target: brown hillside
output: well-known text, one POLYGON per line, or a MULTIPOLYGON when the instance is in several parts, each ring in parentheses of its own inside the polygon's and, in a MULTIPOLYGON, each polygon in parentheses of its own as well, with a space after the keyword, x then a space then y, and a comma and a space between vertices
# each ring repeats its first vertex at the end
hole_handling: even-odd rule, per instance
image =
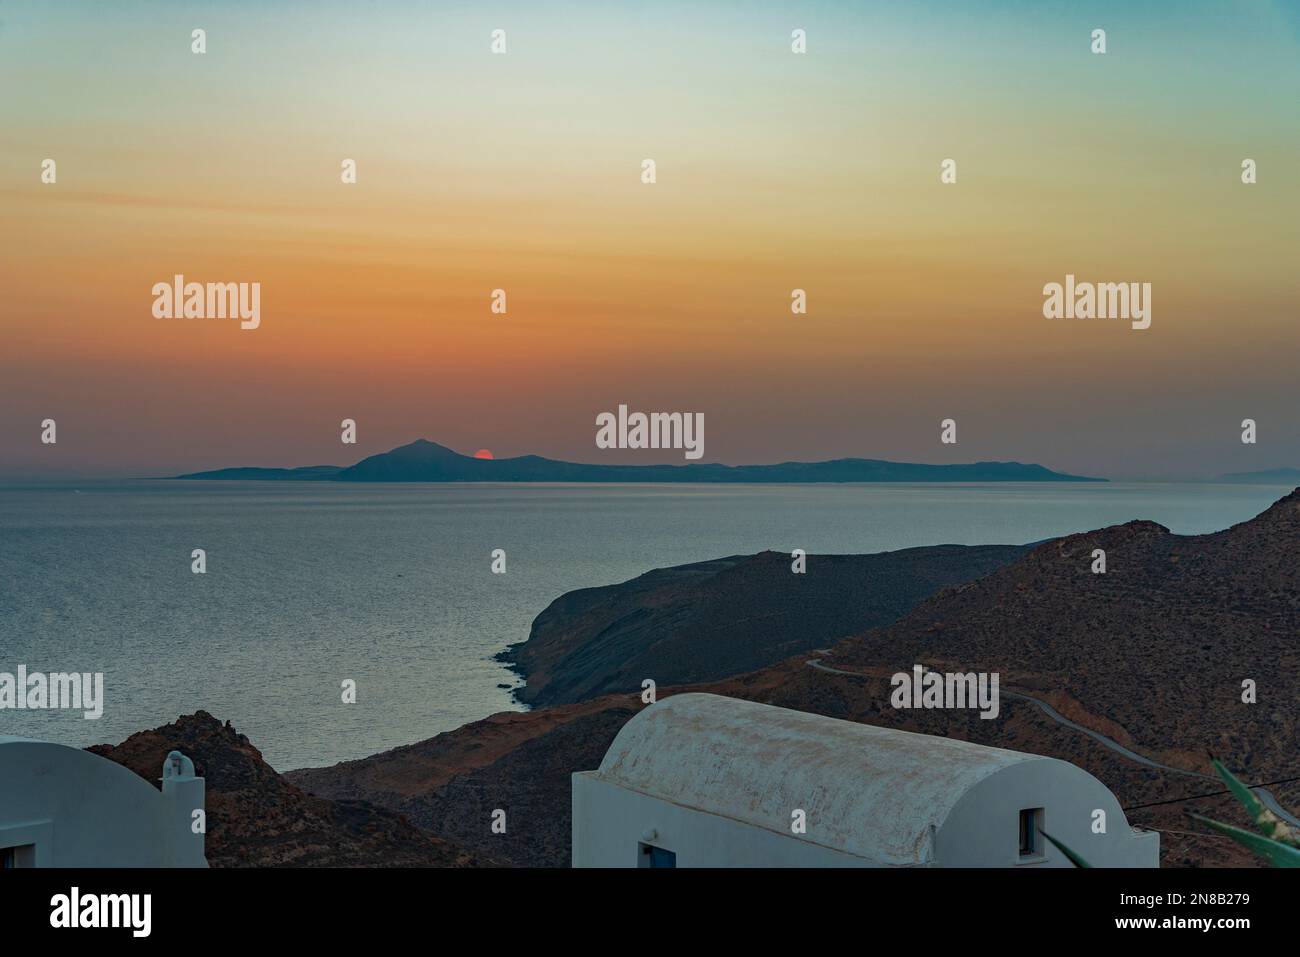
POLYGON ((193 760, 196 773, 205 778, 207 821, 205 852, 211 867, 255 866, 471 866, 483 862, 454 845, 416 827, 395 812, 363 801, 333 801, 306 793, 277 774, 245 736, 201 710, 157 729, 136 733, 119 745, 98 745, 87 749, 121 764, 157 786, 166 754, 175 748, 193 760))

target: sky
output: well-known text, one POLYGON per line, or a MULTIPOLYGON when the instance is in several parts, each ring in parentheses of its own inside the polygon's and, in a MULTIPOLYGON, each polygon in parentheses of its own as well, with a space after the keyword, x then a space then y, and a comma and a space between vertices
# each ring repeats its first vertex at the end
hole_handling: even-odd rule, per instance
POLYGON ((456 449, 596 462, 682 461, 680 451, 596 449, 596 415, 618 409, 704 413, 705 460, 734 464, 856 456, 927 462, 1017 460, 1106 477, 1191 477, 1300 464, 1300 375, 1300 3, 1281 3, 648 3, 0 2, 0 477, 155 475, 235 465, 346 464, 423 436, 456 449), (1044 318, 1043 286, 1070 273, 1086 282, 1151 282, 1152 324, 1044 318), (192 281, 261 283, 261 325, 154 316, 152 287, 180 273, 192 281), (340 444, 342 419, 357 421, 357 445, 340 444), (1241 443, 1242 419, 1258 422, 1257 444, 1241 443), (807 314, 791 314, 793 289, 807 290, 807 314), (957 420, 957 444, 939 442, 945 418, 957 420), (57 421, 57 445, 40 443, 45 418, 57 421), (1258 182, 1241 183, 1242 159, 1256 160, 1258 182), (793 29, 806 30, 807 54, 791 53, 793 29), (342 160, 356 160, 357 183, 341 183, 342 160), (492 290, 506 290, 506 315, 491 312, 492 290), (192 29, 206 30, 207 53, 192 53, 192 29), (943 160, 956 160, 957 182, 940 182, 943 160), (1090 51, 1095 28, 1106 30, 1106 54, 1090 51), (57 161, 57 182, 42 183, 44 159, 57 161), (656 161, 656 183, 642 183, 642 160, 656 161), (496 29, 505 30, 506 54, 489 48, 496 29))

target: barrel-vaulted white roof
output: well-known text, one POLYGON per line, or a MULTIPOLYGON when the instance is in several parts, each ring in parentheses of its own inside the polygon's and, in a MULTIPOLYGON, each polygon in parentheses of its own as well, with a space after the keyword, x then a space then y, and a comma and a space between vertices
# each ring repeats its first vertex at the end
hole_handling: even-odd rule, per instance
POLYGON ((192 832, 193 812, 204 807, 205 783, 192 775, 192 761, 173 751, 181 774, 165 772, 162 791, 124 765, 77 747, 0 734, 0 847, 35 847, 34 866, 108 867, 206 866, 203 851, 203 835, 192 832))
MULTIPOLYGON (((646 708, 623 727, 608 750, 595 776, 661 799, 790 835, 793 809, 805 810, 809 824, 808 838, 884 865, 911 866, 932 862, 936 836, 955 807, 972 791, 1008 768, 1020 768, 1005 778, 1000 791, 1026 776, 1064 776, 1066 785, 1109 792, 1093 777, 1064 761, 950 739, 873 726, 713 695, 676 694, 646 708)), ((973 804, 986 805, 988 794, 973 804)))

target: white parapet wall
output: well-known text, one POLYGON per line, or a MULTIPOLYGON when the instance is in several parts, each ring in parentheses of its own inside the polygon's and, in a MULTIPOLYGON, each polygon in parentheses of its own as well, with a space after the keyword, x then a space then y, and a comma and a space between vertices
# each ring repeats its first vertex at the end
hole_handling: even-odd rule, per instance
POLYGON ((1072 867, 1068 859, 1042 836, 1047 832, 1099 867, 1158 867, 1159 834, 1130 827, 1114 795, 1096 778, 1072 764, 1052 758, 824 717, 715 695, 681 693, 648 706, 621 730, 597 770, 572 775, 574 867, 700 866, 1013 867, 1072 867))
POLYGON ((75 747, 0 735, 0 852, 11 866, 58 867, 207 867, 204 848, 205 782, 195 775, 192 761, 174 750, 160 769, 161 791, 122 765, 75 747))

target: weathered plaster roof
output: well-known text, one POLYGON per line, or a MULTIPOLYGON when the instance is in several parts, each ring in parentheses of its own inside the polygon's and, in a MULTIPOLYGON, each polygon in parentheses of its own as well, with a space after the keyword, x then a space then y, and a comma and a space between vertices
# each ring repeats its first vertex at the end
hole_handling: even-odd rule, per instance
MULTIPOLYGON (((0 735, 0 747, 13 748, 13 752, 6 750, 4 760, 14 759, 19 760, 34 753, 41 755, 45 760, 57 762, 57 767, 61 769, 73 768, 79 774, 108 774, 122 781, 139 782, 156 793, 157 790, 125 766, 82 748, 51 741, 11 735, 0 735)), ((1 783, 4 775, 0 775, 1 783)))
POLYGON ((945 738, 872 726, 710 694, 677 694, 651 705, 627 723, 610 746, 596 774, 600 778, 667 801, 789 834, 793 809, 804 809, 816 841, 883 864, 902 866, 922 864, 931 859, 931 826, 939 827, 966 790, 1005 767, 1023 762, 1053 759, 945 738))

